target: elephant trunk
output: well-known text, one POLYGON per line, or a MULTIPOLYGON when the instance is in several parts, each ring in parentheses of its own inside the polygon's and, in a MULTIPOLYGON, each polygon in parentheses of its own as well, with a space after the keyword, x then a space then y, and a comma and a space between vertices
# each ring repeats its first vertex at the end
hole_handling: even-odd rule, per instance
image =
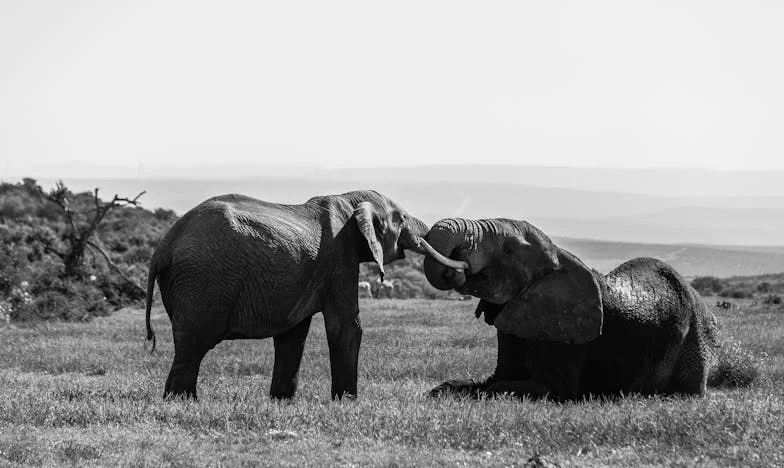
POLYGON ((462 264, 462 268, 456 268, 457 265, 447 265, 436 255, 428 254, 424 261, 424 272, 429 282, 438 289, 445 290, 457 288, 463 285, 466 280, 466 270, 470 270, 470 266, 464 259, 456 258, 456 249, 468 244, 468 234, 474 231, 474 227, 471 221, 460 219, 449 219, 438 221, 428 233, 425 240, 437 253, 448 259, 457 260, 457 264, 462 264))

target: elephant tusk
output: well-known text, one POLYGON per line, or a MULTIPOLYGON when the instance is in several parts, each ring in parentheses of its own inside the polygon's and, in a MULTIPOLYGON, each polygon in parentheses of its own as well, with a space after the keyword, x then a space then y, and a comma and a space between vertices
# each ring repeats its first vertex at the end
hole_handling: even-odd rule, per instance
POLYGON ((419 241, 419 247, 423 249, 425 253, 446 267, 461 271, 466 270, 470 270, 470 264, 466 261, 460 261, 451 259, 446 257, 435 249, 424 240, 420 238, 419 241))

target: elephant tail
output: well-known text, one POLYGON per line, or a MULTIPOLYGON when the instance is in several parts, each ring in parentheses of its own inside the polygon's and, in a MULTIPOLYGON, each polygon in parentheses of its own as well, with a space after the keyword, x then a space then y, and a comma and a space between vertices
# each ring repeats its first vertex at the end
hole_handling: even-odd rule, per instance
POLYGON ((146 340, 152 342, 150 353, 154 353, 156 346, 156 339, 155 334, 151 326, 151 310, 152 306, 155 282, 158 274, 157 267, 157 255, 153 255, 150 265, 148 276, 147 286, 146 309, 146 323, 147 335, 146 340))

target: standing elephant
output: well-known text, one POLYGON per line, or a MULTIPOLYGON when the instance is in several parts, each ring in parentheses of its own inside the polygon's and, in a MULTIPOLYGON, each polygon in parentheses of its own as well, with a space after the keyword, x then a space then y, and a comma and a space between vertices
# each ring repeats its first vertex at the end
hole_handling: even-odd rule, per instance
POLYGON ((416 248, 420 237, 427 232, 427 225, 408 214, 393 201, 374 191, 359 191, 336 195, 315 197, 300 205, 273 204, 237 194, 219 196, 205 201, 182 216, 165 236, 152 257, 149 271, 146 315, 148 340, 155 340, 150 324, 150 312, 154 287, 157 278, 163 303, 172 323, 175 354, 163 397, 178 395, 195 398, 199 366, 206 353, 222 340, 273 337, 275 354, 270 394, 273 398, 290 398, 295 394, 300 363, 312 316, 319 311, 323 312, 330 357, 333 398, 357 396, 358 357, 362 332, 358 307, 358 270, 360 262, 375 261, 384 275, 383 265, 405 257, 404 249, 416 248))
POLYGON ((359 297, 366 298, 373 298, 370 282, 366 281, 358 281, 358 289, 359 297))
POLYGON ((371 285, 372 294, 375 299, 386 298, 392 298, 399 287, 399 280, 388 280, 376 279, 371 285))
POLYGON ((495 372, 485 381, 447 381, 432 390, 431 396, 454 392, 475 396, 507 393, 535 398, 547 396, 559 400, 577 399, 589 395, 610 395, 624 393, 705 395, 708 375, 716 357, 717 329, 715 318, 696 291, 667 264, 653 258, 637 258, 624 263, 605 276, 589 268, 572 254, 558 247, 540 230, 526 222, 503 219, 476 220, 446 219, 435 224, 424 240, 450 260, 445 262, 427 256, 424 265, 426 275, 431 285, 443 290, 451 289, 480 298, 475 314, 497 328, 498 354, 495 372))

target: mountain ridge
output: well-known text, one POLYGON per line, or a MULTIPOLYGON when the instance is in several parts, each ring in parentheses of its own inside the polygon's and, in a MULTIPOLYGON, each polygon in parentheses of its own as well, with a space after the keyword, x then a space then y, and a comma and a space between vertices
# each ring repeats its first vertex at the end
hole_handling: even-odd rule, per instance
MULTIPOLYGON (((538 225, 551 235, 617 241, 672 244, 753 245, 784 245, 784 197, 732 197, 719 199, 708 197, 668 197, 506 184, 443 182, 424 182, 329 180, 280 177, 206 180, 172 179, 88 179, 62 178, 74 190, 91 190, 97 186, 105 193, 138 193, 143 190, 148 191, 142 199, 145 206, 172 209, 181 214, 207 198, 221 193, 241 193, 264 200, 285 203, 301 203, 317 194, 340 193, 358 189, 375 189, 391 197, 416 216, 429 223, 445 217, 487 218, 500 217, 526 220, 538 225)), ((44 188, 54 185, 55 179, 40 179, 44 188)))
POLYGON ((428 181, 448 179, 457 182, 482 182, 642 194, 658 196, 692 196, 699 194, 712 197, 735 196, 784 196, 784 170, 720 170, 694 167, 682 168, 667 167, 635 168, 541 166, 506 164, 470 164, 358 167, 331 167, 324 165, 261 164, 233 163, 180 167, 151 165, 140 161, 136 164, 117 165, 74 162, 20 169, 10 166, 5 168, 6 177, 20 178, 28 174, 38 178, 53 178, 60 177, 75 178, 86 177, 103 179, 114 178, 169 179, 184 178, 202 180, 218 178, 242 178, 289 177, 314 180, 339 180, 428 181))
MULTIPOLYGON (((429 223, 441 218, 459 215, 470 218, 485 217, 504 217, 526 220, 539 227, 560 245, 578 255, 589 265, 605 273, 633 257, 652 256, 671 263, 684 276, 731 276, 776 273, 784 271, 784 216, 772 216, 778 209, 734 209, 671 205, 685 199, 622 194, 600 193, 499 184, 417 183, 329 181, 275 178, 271 179, 215 180, 197 181, 182 179, 124 179, 106 180, 62 178, 73 191, 92 191, 97 185, 103 198, 116 193, 126 197, 147 190, 141 200, 146 208, 174 208, 180 215, 207 198, 222 193, 240 192, 264 200, 288 203, 301 203, 316 194, 339 193, 360 188, 374 188, 396 200, 411 213, 429 223), (595 210, 595 204, 608 204, 605 210, 595 210), (753 244, 755 237, 769 242, 753 244)), ((38 180, 45 190, 51 187, 55 181, 38 180)), ((741 197, 732 202, 740 206, 747 205, 748 200, 741 197)), ((705 197, 700 204, 720 203, 705 197)), ((778 199, 774 197, 770 203, 775 205, 778 199)))

